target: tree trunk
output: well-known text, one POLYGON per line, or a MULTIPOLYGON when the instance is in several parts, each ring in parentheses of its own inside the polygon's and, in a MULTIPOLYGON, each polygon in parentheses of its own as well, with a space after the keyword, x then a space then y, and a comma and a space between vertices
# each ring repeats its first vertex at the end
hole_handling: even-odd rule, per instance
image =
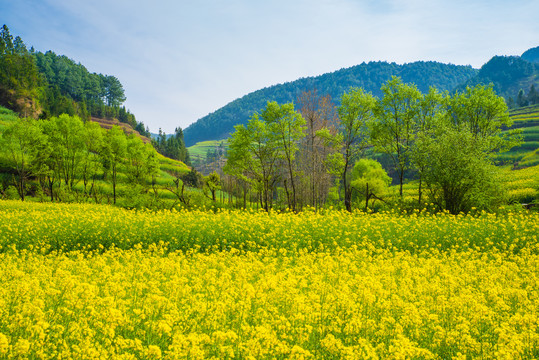
POLYGON ((418 205, 421 206, 422 194, 422 179, 421 174, 419 178, 419 182, 418 199, 418 205))
POLYGON ((23 201, 25 200, 24 185, 24 170, 23 170, 20 175, 19 180, 19 187, 20 189, 19 194, 21 198, 22 202, 23 201))
POLYGON ((400 183, 399 192, 401 200, 403 199, 403 185, 404 171, 402 168, 399 173, 399 179, 400 183))
POLYGON ((287 198, 287 202, 289 210, 290 209, 292 209, 292 205, 290 199, 290 195, 288 189, 287 182, 288 181, 284 180, 284 185, 287 198))
POLYGON ((345 194, 344 195, 344 199, 346 210, 350 212, 352 211, 351 206, 351 190, 348 184, 347 185, 346 172, 345 175, 343 177, 343 185, 345 194))
POLYGON ((113 203, 116 204, 116 169, 113 167, 112 181, 113 185, 113 203))
POLYGON ((365 207, 365 211, 369 210, 368 209, 369 195, 369 190, 368 181, 366 184, 366 192, 365 196, 366 198, 365 207))

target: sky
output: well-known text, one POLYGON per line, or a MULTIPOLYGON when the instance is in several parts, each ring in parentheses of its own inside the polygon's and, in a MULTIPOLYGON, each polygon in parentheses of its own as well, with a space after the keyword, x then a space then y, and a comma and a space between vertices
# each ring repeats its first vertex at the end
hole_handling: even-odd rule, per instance
POLYGON ((127 99, 125 106, 154 133, 160 129, 171 134, 177 126, 183 128, 232 101, 258 89, 308 76, 314 76, 371 61, 387 61, 401 64, 416 61, 436 61, 479 68, 494 55, 520 55, 529 48, 539 46, 539 0, 226 0, 144 0, 0 0, 0 26, 6 23, 12 35, 21 37, 28 47, 32 46, 38 51, 54 51, 84 65, 88 71, 116 76, 123 85, 127 99))

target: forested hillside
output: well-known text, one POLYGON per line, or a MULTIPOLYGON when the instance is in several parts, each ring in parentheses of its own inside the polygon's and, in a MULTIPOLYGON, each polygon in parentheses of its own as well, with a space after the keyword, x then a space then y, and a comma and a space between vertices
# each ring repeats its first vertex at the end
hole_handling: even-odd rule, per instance
POLYGON ((122 105, 126 98, 122 84, 115 76, 91 73, 81 64, 61 55, 57 55, 53 51, 41 52, 35 51, 33 47, 28 50, 26 45, 19 36, 14 37, 10 34, 8 26, 4 25, 0 31, 0 104, 20 114, 24 117, 45 118, 62 114, 76 115, 88 120, 91 116, 102 118, 116 118, 120 121, 129 124, 140 133, 147 136, 144 124, 137 122, 134 115, 122 105))
POLYGON ((539 86, 539 68, 538 64, 528 61, 524 57, 514 56, 495 56, 480 68, 478 74, 458 87, 457 90, 463 90, 468 86, 474 86, 480 84, 488 85, 492 84, 497 94, 504 97, 509 107, 513 108, 537 104, 539 103, 539 95, 536 90, 539 86))
POLYGON ((314 77, 303 78, 298 80, 265 88, 246 95, 232 102, 192 124, 184 130, 186 145, 190 146, 200 141, 222 139, 228 137, 230 133, 234 131, 234 125, 245 124, 250 116, 255 112, 263 109, 268 101, 275 101, 279 103, 296 102, 298 97, 302 92, 316 89, 318 93, 324 95, 329 94, 337 106, 342 94, 353 86, 362 87, 365 91, 370 92, 377 96, 381 95, 380 91, 381 85, 393 76, 398 76, 405 82, 415 83, 421 92, 427 92, 430 86, 434 86, 440 90, 451 90, 476 75, 477 71, 470 66, 459 66, 434 62, 416 62, 402 65, 384 62, 370 62, 314 77))
MULTIPOLYGON (((63 55, 58 55, 50 50, 44 53, 28 48, 19 36, 13 37, 5 24, 0 31, 0 104, 18 113, 23 117, 46 119, 63 114, 78 116, 84 121, 91 119, 98 122, 105 128, 111 128, 105 124, 117 121, 127 126, 122 126, 129 133, 136 130, 146 142, 152 136, 144 123, 136 120, 135 115, 123 106, 126 96, 121 82, 115 76, 91 73, 81 64, 63 55)), ((175 138, 165 144, 161 141, 155 141, 151 143, 163 155, 185 162, 189 162, 187 151, 183 142, 183 133, 179 128, 175 138)))
POLYGON ((539 63, 539 46, 537 47, 536 47, 529 49, 522 54, 521 57, 526 60, 530 62, 532 62, 539 63))

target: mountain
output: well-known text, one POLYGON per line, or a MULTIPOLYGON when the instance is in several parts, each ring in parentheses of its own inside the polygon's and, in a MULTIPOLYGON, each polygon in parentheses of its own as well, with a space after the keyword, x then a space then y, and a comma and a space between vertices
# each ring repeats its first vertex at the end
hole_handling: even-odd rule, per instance
POLYGON ((295 102, 302 92, 316 89, 319 94, 324 95, 329 94, 337 105, 343 93, 353 86, 360 87, 378 96, 380 95, 380 87, 394 75, 401 77, 404 82, 415 83, 420 91, 427 92, 430 86, 434 86, 440 90, 451 90, 476 75, 478 71, 470 66, 460 66, 435 62, 425 62, 421 61, 401 65, 385 62, 370 62, 313 77, 302 78, 295 81, 275 85, 255 91, 235 100, 214 112, 209 114, 187 127, 184 131, 186 146, 190 146, 201 141, 227 138, 237 124, 245 124, 254 112, 262 110, 268 101, 276 101, 280 103, 295 102))
MULTIPOLYGON (((513 104, 517 98, 519 92, 522 88, 524 94, 528 92, 533 84, 537 88, 539 85, 539 65, 529 61, 522 57, 516 56, 495 56, 481 67, 476 76, 473 77, 459 86, 456 90, 461 90, 468 86, 474 86, 480 84, 493 84, 494 89, 498 95, 502 96, 507 100, 509 107, 513 104)), ((533 54, 533 48, 524 53, 533 54)))
POLYGON ((539 63, 539 46, 537 47, 536 47, 529 49, 522 54, 521 57, 522 58, 530 62, 537 63, 539 63))

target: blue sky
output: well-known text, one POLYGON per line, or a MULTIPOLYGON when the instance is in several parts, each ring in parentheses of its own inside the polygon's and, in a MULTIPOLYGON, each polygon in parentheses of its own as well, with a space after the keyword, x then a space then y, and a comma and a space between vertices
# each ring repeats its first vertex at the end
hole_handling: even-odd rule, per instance
POLYGON ((27 45, 41 51, 52 50, 83 64, 89 71, 116 76, 123 83, 127 98, 125 105, 155 133, 160 128, 170 134, 178 125, 183 128, 241 96, 266 86, 333 71, 365 62, 379 60, 400 63, 428 60, 479 67, 494 55, 519 55, 529 48, 539 46, 539 0, 296 0, 194 0, 190 1, 178 0, 0 0, 0 23, 8 25, 12 34, 21 36, 27 45))

